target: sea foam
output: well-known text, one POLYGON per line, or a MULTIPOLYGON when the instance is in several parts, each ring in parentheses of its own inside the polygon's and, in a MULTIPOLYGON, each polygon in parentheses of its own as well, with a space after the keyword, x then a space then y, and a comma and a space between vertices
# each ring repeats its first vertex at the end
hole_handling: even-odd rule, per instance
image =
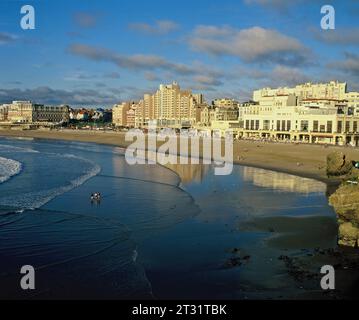
POLYGON ((12 177, 20 173, 22 169, 22 164, 19 162, 14 160, 1 157, 0 158, 0 183, 3 183, 8 180, 12 177))
POLYGON ((2 153, 10 153, 8 152, 14 153, 12 152, 21 153, 39 153, 39 151, 29 148, 20 147, 4 144, 0 144, 0 148, 2 153))
POLYGON ((90 161, 73 155, 66 154, 61 156, 65 158, 72 158, 80 160, 87 163, 91 165, 91 168, 80 176, 74 179, 67 184, 59 187, 46 190, 37 191, 24 193, 20 195, 16 196, 7 197, 0 199, 0 205, 4 206, 13 207, 20 209, 34 210, 39 208, 43 206, 55 198, 80 186, 93 177, 97 175, 101 172, 101 167, 98 165, 90 161))

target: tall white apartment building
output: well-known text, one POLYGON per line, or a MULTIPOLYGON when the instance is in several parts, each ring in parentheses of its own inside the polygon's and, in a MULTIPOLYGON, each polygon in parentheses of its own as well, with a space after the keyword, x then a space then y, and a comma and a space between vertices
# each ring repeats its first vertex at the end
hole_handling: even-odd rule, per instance
POLYGON ((270 88, 265 88, 258 90, 254 91, 253 96, 254 101, 258 102, 264 98, 277 96, 294 94, 300 99, 333 99, 342 100, 346 99, 346 95, 347 84, 336 81, 332 81, 327 83, 309 83, 301 84, 291 88, 287 87, 283 87, 274 89, 270 88))
MULTIPOLYGON (((182 90, 176 81, 171 84, 167 85, 160 84, 159 88, 153 95, 149 94, 145 94, 142 100, 136 102, 133 108, 135 110, 135 127, 144 127, 148 126, 149 121, 153 120, 157 121, 158 126, 163 127, 171 127, 176 128, 189 127, 196 123, 196 108, 199 103, 203 101, 203 94, 194 94, 189 90, 182 90)), ((124 121, 120 121, 121 116, 118 116, 124 108, 119 105, 114 107, 114 111, 113 122, 118 125, 126 126, 124 121)), ((132 120, 132 113, 129 114, 132 120)), ((131 124, 134 122, 130 119, 131 124)), ((129 119, 125 120, 129 123, 129 119)))
POLYGON ((113 106, 113 116, 112 114, 113 120, 113 124, 117 127, 126 127, 127 125, 127 112, 130 108, 130 103, 128 102, 124 102, 120 104, 118 104, 113 106))

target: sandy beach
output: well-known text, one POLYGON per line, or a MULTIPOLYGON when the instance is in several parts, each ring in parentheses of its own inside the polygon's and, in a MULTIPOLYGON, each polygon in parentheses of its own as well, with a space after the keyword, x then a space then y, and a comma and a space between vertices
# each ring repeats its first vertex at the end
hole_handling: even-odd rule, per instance
MULTIPOLYGON (((347 147, 316 145, 275 143, 251 141, 240 140, 234 142, 234 163, 242 165, 255 167, 288 173, 309 178, 313 178, 331 184, 336 184, 337 180, 328 179, 326 172, 326 158, 328 154, 334 151, 341 151, 345 153, 349 159, 359 159, 359 149, 347 147)), ((0 130, 0 136, 11 137, 22 137, 52 139, 70 141, 90 142, 122 147, 127 147, 130 143, 125 141, 125 133, 115 132, 84 131, 74 130, 50 131, 30 130, 26 131, 0 130)))

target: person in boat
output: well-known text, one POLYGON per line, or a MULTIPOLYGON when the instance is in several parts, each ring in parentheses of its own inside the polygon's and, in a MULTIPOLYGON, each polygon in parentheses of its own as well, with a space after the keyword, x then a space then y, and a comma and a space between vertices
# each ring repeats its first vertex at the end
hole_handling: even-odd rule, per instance
POLYGON ((101 194, 98 192, 91 194, 91 200, 94 201, 100 201, 101 199, 101 194))

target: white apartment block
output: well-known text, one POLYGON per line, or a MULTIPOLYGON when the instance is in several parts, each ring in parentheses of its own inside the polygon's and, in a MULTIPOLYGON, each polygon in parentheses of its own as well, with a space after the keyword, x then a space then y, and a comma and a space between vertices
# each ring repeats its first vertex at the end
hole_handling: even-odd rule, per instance
POLYGON ((130 108, 130 104, 129 102, 126 102, 116 105, 113 106, 113 124, 118 127, 126 127, 127 125, 127 112, 130 108))
POLYGON ((260 102, 262 98, 293 94, 300 99, 335 99, 342 100, 346 99, 346 94, 347 84, 334 81, 326 83, 320 83, 316 84, 310 83, 301 84, 291 88, 287 87, 283 87, 274 89, 270 88, 265 88, 258 90, 254 91, 253 96, 253 101, 260 102))
POLYGON ((243 106, 240 115, 241 129, 238 134, 244 138, 262 138, 274 140, 284 140, 296 142, 318 143, 322 143, 342 145, 349 144, 359 146, 359 115, 356 110, 358 101, 358 93, 346 93, 346 83, 331 82, 327 84, 311 84, 299 85, 294 88, 265 89, 254 91, 254 97, 255 103, 243 106))
POLYGON ((129 123, 138 128, 147 127, 151 120, 157 120, 158 127, 171 127, 175 128, 190 127, 196 123, 196 108, 199 103, 203 101, 203 96, 200 94, 194 94, 189 90, 181 90, 180 86, 175 82, 168 85, 160 85, 158 90, 153 95, 149 94, 145 94, 142 100, 132 105, 132 108, 135 112, 135 121, 133 121, 133 112, 128 113, 129 118, 124 121, 124 113, 130 111, 124 107, 125 104, 114 106, 113 111, 113 123, 117 126, 129 126, 129 123))

